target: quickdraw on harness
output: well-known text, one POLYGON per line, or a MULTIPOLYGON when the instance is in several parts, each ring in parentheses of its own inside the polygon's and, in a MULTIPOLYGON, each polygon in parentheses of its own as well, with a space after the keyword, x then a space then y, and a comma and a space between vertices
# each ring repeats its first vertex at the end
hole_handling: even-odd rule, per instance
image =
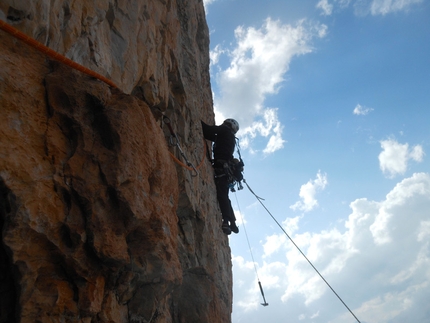
MULTIPOLYGON (((222 171, 215 175, 215 178, 219 178, 227 176, 229 184, 229 188, 231 192, 236 192, 235 186, 239 190, 243 190, 243 186, 241 182, 243 179, 243 175, 242 173, 244 169, 244 163, 241 156, 240 151, 239 139, 236 137, 236 143, 237 151, 240 159, 235 158, 229 161, 223 160, 217 160, 216 163, 222 165, 222 171)), ((211 160, 213 165, 215 160, 211 160)))
POLYGON ((239 159, 233 159, 234 167, 233 169, 235 181, 229 185, 231 191, 235 193, 235 189, 234 186, 237 185, 237 190, 242 190, 243 186, 241 182, 243 180, 243 176, 242 172, 244 171, 244 167, 245 165, 241 156, 239 139, 236 136, 236 146, 239 159))

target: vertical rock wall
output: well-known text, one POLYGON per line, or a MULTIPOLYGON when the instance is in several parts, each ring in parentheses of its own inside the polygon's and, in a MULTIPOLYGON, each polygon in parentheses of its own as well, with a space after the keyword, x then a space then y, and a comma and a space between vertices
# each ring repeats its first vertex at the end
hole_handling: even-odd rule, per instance
POLYGON ((118 85, 116 89, 50 59, 0 30, 0 224, 2 235, 0 247, 0 322, 230 322, 231 306, 231 262, 228 241, 219 228, 220 219, 210 165, 205 156, 205 143, 201 135, 200 121, 213 122, 212 100, 209 76, 209 38, 202 0, 101 1, 45 0, 25 1, 1 0, 0 18, 51 48, 107 77, 118 85), (175 161, 170 154, 182 160, 178 149, 168 145, 169 130, 163 123, 162 114, 168 117, 186 156, 198 168, 198 176, 175 161))

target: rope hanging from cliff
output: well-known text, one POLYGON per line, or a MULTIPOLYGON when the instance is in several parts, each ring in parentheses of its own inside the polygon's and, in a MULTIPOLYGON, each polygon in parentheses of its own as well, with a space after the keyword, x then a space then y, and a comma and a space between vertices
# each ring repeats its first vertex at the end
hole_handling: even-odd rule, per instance
POLYGON ((84 73, 92 77, 96 78, 112 87, 117 88, 117 87, 112 81, 105 77, 91 70, 86 67, 75 62, 53 50, 32 38, 8 24, 0 19, 0 29, 6 32, 30 46, 52 58, 79 71, 84 73))
POLYGON ((238 201, 237 194, 235 194, 236 201, 239 209, 239 213, 241 218, 242 226, 243 226, 246 238, 250 252, 254 267, 256 274, 257 279, 260 290, 261 293, 264 301, 265 302, 260 305, 267 306, 270 304, 266 301, 263 289, 259 278, 255 260, 254 259, 251 247, 247 233, 247 232, 244 221, 243 220, 242 213, 240 209, 240 206, 238 201))
POLYGON ((259 202, 280 228, 288 238, 298 250, 306 260, 316 272, 332 291, 342 303, 351 314, 356 320, 359 323, 361 323, 357 317, 341 298, 335 291, 332 287, 322 275, 312 263, 306 256, 294 241, 288 234, 281 225, 262 202, 264 199, 256 195, 256 193, 252 190, 244 178, 243 181, 246 185, 251 193, 256 197, 259 202))

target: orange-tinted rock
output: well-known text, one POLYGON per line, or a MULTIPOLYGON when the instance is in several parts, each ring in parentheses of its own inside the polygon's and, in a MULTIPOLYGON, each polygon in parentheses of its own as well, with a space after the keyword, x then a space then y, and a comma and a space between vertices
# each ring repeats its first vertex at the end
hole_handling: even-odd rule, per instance
POLYGON ((0 5, 0 17, 54 49, 112 79, 120 89, 112 89, 103 83, 51 60, 0 30, 0 225, 3 234, 0 249, 0 322, 188 322, 229 322, 231 311, 231 261, 227 237, 219 230, 220 219, 210 163, 204 160, 196 175, 172 160, 169 152, 182 159, 177 148, 168 146, 169 131, 162 127, 161 111, 168 116, 188 159, 197 166, 206 154, 200 127, 200 119, 210 122, 213 118, 209 73, 208 33, 201 1, 50 1, 36 0, 20 8, 15 1, 4 0, 0 5))

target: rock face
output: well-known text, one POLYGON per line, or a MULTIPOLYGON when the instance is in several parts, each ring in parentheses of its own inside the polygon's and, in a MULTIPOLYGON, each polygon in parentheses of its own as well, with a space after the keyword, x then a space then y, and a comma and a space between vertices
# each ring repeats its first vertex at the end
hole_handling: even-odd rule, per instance
POLYGON ((209 77, 209 37, 202 0, 170 0, 124 1, 45 0, 25 1, 1 0, 0 19, 71 59, 111 79, 119 88, 114 88, 48 58, 27 45, 0 30, 0 224, 2 235, 0 247, 0 322, 154 322, 230 322, 232 296, 231 257, 227 239, 220 229, 220 218, 211 166, 206 157, 206 143, 202 138, 200 119, 213 124, 212 100, 209 77), (174 157, 184 162, 179 149, 168 145, 170 133, 167 120, 178 137, 184 153, 198 170, 198 174, 175 161, 174 157))

